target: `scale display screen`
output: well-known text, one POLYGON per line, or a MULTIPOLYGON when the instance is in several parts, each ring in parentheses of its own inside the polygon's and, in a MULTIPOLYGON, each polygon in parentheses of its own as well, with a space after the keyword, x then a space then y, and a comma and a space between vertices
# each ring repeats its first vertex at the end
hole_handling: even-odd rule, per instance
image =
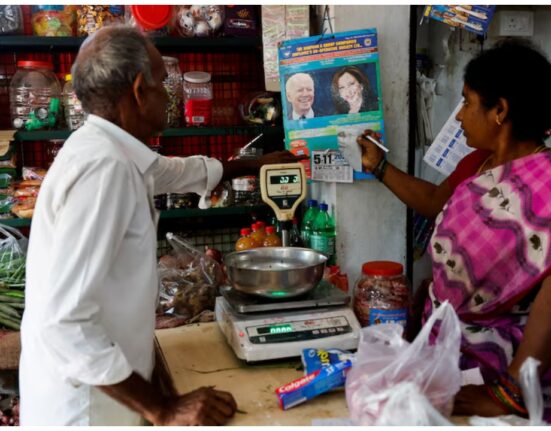
POLYGON ((288 324, 284 325, 276 325, 258 328, 257 329, 257 333, 262 335, 269 334, 276 334, 289 333, 293 331, 293 328, 291 324, 288 324))
POLYGON ((270 177, 270 184, 291 184, 298 183, 300 179, 299 175, 273 175, 271 176, 270 177))
POLYGON ((248 327, 247 332, 250 342, 254 344, 279 343, 311 340, 340 335, 351 332, 352 328, 345 316, 336 316, 332 317, 308 319, 309 320, 297 320, 290 322, 282 322, 269 325, 261 325, 248 327))

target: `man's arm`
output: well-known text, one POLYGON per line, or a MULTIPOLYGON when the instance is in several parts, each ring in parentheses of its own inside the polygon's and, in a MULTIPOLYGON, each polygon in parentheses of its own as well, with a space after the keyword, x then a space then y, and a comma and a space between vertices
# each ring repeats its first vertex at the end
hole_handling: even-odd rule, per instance
POLYGON ((234 414, 236 410, 236 404, 231 394, 208 387, 203 387, 183 395, 163 395, 160 388, 148 382, 136 373, 132 373, 128 378, 121 382, 113 385, 97 386, 100 390, 143 416, 146 420, 155 425, 182 426, 194 425, 211 426, 225 424, 234 414))
POLYGON ((223 175, 222 180, 226 180, 240 176, 253 175, 258 175, 261 166, 267 164, 274 164, 295 163, 301 160, 305 160, 308 156, 296 156, 288 151, 276 151, 262 156, 256 159, 238 159, 225 162, 222 162, 224 174, 223 175))

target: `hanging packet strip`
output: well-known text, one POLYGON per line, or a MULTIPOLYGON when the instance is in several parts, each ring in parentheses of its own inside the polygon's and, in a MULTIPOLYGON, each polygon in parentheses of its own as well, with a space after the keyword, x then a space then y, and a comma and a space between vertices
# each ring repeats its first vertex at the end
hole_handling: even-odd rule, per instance
POLYGON ((431 6, 426 6, 424 13, 424 17, 428 17, 435 20, 443 22, 453 27, 460 28, 473 32, 479 35, 484 35, 487 31, 495 10, 495 6, 485 5, 435 5, 431 6))
POLYGON ((286 148, 295 155, 307 155, 310 159, 303 162, 310 179, 331 182, 351 182, 355 179, 372 179, 374 175, 361 172, 361 150, 356 140, 367 128, 380 133, 384 142, 384 126, 377 30, 367 29, 289 40, 279 45, 279 72, 282 97, 286 148))

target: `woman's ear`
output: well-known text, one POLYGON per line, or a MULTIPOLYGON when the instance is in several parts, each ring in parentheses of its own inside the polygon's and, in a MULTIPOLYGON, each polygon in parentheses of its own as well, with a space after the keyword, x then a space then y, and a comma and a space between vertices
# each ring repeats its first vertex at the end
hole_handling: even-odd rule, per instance
POLYGON ((502 123, 508 118, 509 107, 509 103, 507 99, 506 99, 502 97, 500 98, 499 98, 496 104, 496 119, 499 119, 499 122, 502 123))
POLYGON ((145 78, 142 72, 139 72, 134 81, 132 88, 134 97, 136 101, 138 107, 141 108, 145 103, 145 95, 146 85, 145 78))

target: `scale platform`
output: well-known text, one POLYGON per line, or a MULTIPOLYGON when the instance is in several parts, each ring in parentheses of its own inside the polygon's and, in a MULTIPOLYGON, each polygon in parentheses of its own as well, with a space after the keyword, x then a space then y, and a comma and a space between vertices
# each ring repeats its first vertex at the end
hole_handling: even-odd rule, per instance
POLYGON ((322 280, 316 287, 309 292, 303 295, 295 297, 277 299, 265 298, 258 296, 244 294, 234 289, 230 286, 224 286, 220 288, 221 293, 233 310, 237 313, 244 314, 270 311, 275 310, 291 310, 332 306, 347 305, 350 301, 350 297, 330 283, 322 280))
POLYGON ((222 289, 222 296, 216 298, 215 313, 218 324, 237 357, 248 362, 254 362, 301 356, 303 349, 310 348, 355 350, 358 345, 361 328, 351 308, 347 305, 350 299, 347 295, 328 283, 322 283, 306 295, 286 300, 275 300, 253 297, 241 294, 228 287, 222 289))

